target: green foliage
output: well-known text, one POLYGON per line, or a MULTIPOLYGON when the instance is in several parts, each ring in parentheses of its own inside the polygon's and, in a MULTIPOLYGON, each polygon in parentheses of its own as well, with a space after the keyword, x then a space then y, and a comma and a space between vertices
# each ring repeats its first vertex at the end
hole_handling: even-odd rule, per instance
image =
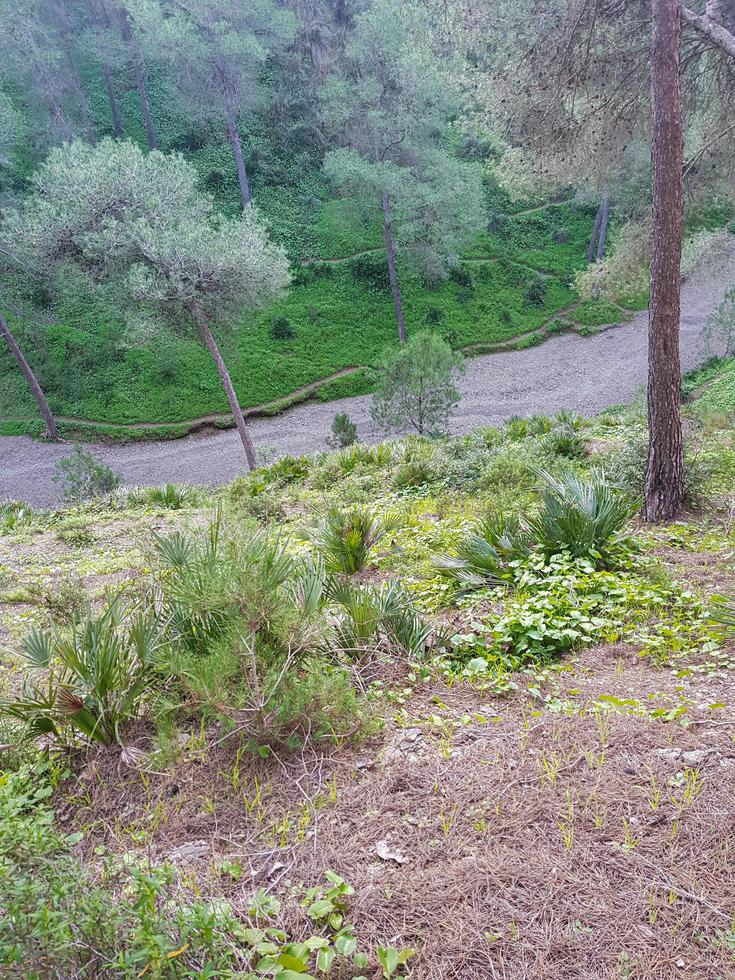
POLYGON ((452 580, 465 591, 480 588, 491 588, 507 585, 512 578, 511 563, 529 554, 532 541, 517 517, 490 515, 478 523, 474 532, 460 542, 453 554, 445 555, 435 561, 435 566, 440 573, 452 580))
POLYGON ((635 511, 636 505, 626 496, 615 491, 601 472, 586 479, 568 471, 558 479, 543 471, 539 471, 542 480, 541 503, 538 513, 528 516, 526 520, 530 533, 547 556, 565 551, 574 557, 591 557, 604 563, 614 560, 620 542, 620 533, 635 511))
POLYGON ((283 341, 292 340, 296 335, 296 331, 291 321, 286 316, 279 316, 274 319, 271 326, 271 336, 278 341, 283 341))
POLYGON ((558 426, 550 431, 545 438, 545 443, 552 454, 572 459, 584 457, 587 442, 580 432, 571 425, 565 424, 558 426))
POLYGON ((56 467, 53 479, 61 485, 65 503, 77 503, 110 493, 119 486, 120 479, 109 467, 95 459, 92 453, 82 448, 81 444, 75 444, 72 454, 59 460, 56 467))
POLYGON ((339 609, 340 619, 336 629, 336 642, 338 649, 353 656, 380 649, 392 654, 399 652, 410 659, 419 659, 423 654, 432 627, 420 617, 405 589, 398 583, 387 583, 378 588, 368 585, 356 585, 348 581, 336 581, 330 585, 330 597, 339 609))
POLYGON ((175 511, 192 506, 199 502, 200 494, 194 487, 188 484, 174 484, 168 483, 162 486, 144 488, 128 494, 131 503, 156 506, 175 511))
POLYGON ((529 282, 525 288, 523 294, 525 301, 531 305, 539 307, 543 305, 545 300, 548 289, 548 285, 545 277, 537 274, 529 282))
MULTIPOLYGON (((97 869, 76 857, 73 850, 82 834, 63 835, 55 826, 48 800, 52 793, 51 777, 58 778, 47 762, 36 766, 0 776, 0 886, 3 896, 3 916, 0 920, 0 961, 19 975, 41 976, 51 961, 60 976, 100 976, 128 980, 144 975, 159 978, 185 976, 247 976, 250 980, 310 978, 313 974, 355 976, 369 967, 370 957, 359 949, 354 927, 348 922, 349 899, 355 890, 331 870, 325 873, 326 883, 307 890, 301 905, 313 926, 297 941, 272 923, 282 907, 279 900, 259 889, 251 898, 247 912, 235 915, 228 902, 184 898, 173 867, 104 857, 96 861, 97 869)), ((409 951, 378 947, 376 957, 394 972, 407 960, 409 951)))
POLYGON ((72 624, 69 632, 34 630, 25 640, 23 648, 27 669, 43 674, 43 681, 29 681, 19 697, 0 701, 0 713, 24 724, 28 738, 45 738, 49 736, 66 741, 80 737, 105 743, 122 742, 125 726, 137 717, 144 699, 148 696, 161 644, 160 624, 155 614, 127 608, 120 597, 114 597, 99 616, 90 612, 72 624))
POLYGON ((332 422, 330 430, 330 434, 327 438, 327 444, 330 448, 337 449, 345 448, 358 442, 357 426, 351 419, 347 413, 337 413, 332 422))
POLYGON ((0 533, 8 533, 32 526, 36 518, 36 514, 30 506, 20 501, 8 501, 0 503, 0 533))
POLYGON ((388 513, 377 515, 365 509, 343 510, 336 506, 330 506, 308 534, 308 538, 318 551, 328 572, 352 575, 366 566, 376 548, 397 525, 397 517, 388 513))
POLYGON ((371 409, 373 420, 384 431, 411 428, 420 435, 437 436, 445 431, 450 415, 460 398, 454 379, 455 374, 463 367, 463 359, 450 348, 437 334, 424 331, 414 335, 402 349, 385 354, 378 370, 378 384, 371 409))

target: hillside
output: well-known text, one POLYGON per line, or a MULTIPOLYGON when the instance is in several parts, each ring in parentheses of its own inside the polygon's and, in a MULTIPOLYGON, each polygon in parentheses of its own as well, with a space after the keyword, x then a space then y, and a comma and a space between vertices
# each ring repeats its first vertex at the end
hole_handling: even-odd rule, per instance
MULTIPOLYGON (((259 202, 275 240, 287 248, 295 279, 287 297, 267 311, 244 318, 244 328, 222 343, 243 408, 287 400, 297 390, 349 369, 369 368, 385 347, 398 343, 379 224, 365 226, 356 219, 349 202, 330 199, 322 181, 312 190, 265 187, 259 202)), ((580 303, 571 284, 575 271, 583 267, 595 212, 567 202, 518 206, 496 189, 487 196, 487 225, 497 228, 482 235, 445 282, 431 289, 416 275, 401 274, 408 330, 429 326, 456 347, 472 351, 539 342, 543 333, 619 321, 628 314, 606 301, 580 303)), ((54 413, 63 418, 112 423, 177 423, 227 411, 226 400, 210 356, 196 340, 169 331, 145 349, 128 346, 123 339, 123 324, 85 298, 68 296, 53 310, 25 311, 44 324, 36 362, 54 413)), ((8 350, 0 350, 0 434, 39 432, 34 403, 8 350)), ((318 396, 327 400, 370 391, 370 376, 363 370, 355 370, 318 387, 318 396)))
POLYGON ((70 695, 87 689, 87 710, 121 722, 90 745, 78 708, 26 698, 20 716, 56 719, 50 728, 36 721, 35 737, 55 751, 39 759, 12 718, 2 719, 6 772, 0 783, 0 879, 5 897, 0 952, 15 977, 41 971, 50 956, 58 975, 132 976, 271 976, 278 957, 282 976, 484 977, 730 976, 734 969, 731 924, 735 895, 727 850, 735 785, 732 611, 713 619, 716 595, 732 591, 734 456, 731 422, 702 405, 714 369, 688 383, 689 490, 696 507, 677 524, 647 529, 633 516, 643 474, 645 423, 639 408, 620 409, 588 421, 569 412, 554 419, 539 416, 437 442, 409 439, 307 459, 286 458, 213 493, 186 487, 140 489, 54 513, 7 506, 0 520, 0 636, 3 694, 13 697, 36 671, 22 658, 21 641, 33 626, 69 637, 71 624, 98 615, 121 589, 115 616, 75 635, 91 666, 109 627, 121 638, 131 617, 161 612, 136 633, 139 653, 153 644, 142 688, 132 660, 101 703, 93 671, 69 675, 70 695), (576 521, 549 522, 550 499, 540 492, 539 464, 573 488, 572 475, 610 500, 592 546, 576 521), (365 553, 355 566, 339 521, 369 512, 373 523, 365 553), (50 915, 27 915, 40 888, 50 915), (615 490, 594 482, 603 465, 615 490))

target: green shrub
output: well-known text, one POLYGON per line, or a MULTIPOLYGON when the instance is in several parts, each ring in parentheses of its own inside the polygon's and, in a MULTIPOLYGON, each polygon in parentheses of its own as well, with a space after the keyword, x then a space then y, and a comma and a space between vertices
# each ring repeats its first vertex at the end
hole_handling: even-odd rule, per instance
POLYGON ((406 591, 397 583, 384 583, 379 589, 369 585, 355 585, 346 581, 333 582, 330 591, 331 599, 339 609, 340 615, 336 628, 336 644, 341 651, 356 656, 381 649, 388 653, 400 653, 414 660, 423 655, 431 628, 419 615, 406 591))
POLYGON ((544 276, 537 274, 527 284, 523 292, 523 297, 525 302, 530 305, 539 307, 543 306, 547 296, 549 287, 548 281, 544 276))
POLYGON ((147 505, 160 507, 171 510, 178 510, 198 504, 199 494, 195 487, 187 484, 176 484, 168 483, 162 486, 145 488, 130 496, 135 501, 147 505))
POLYGON ((73 741, 80 736, 87 740, 109 743, 122 742, 124 727, 138 716, 143 701, 151 692, 151 683, 161 642, 160 625, 156 615, 125 606, 120 597, 114 597, 99 616, 90 613, 74 622, 68 632, 34 630, 22 644, 27 668, 44 673, 44 679, 36 683, 30 680, 18 697, 0 701, 0 713, 24 724, 28 738, 53 737, 63 741, 73 741))
POLYGON ((327 445, 334 449, 341 449, 352 445, 358 442, 357 426, 347 413, 337 413, 334 418, 331 425, 330 434, 327 438, 327 445))
POLYGON ((378 383, 371 410, 374 422, 384 432, 409 428, 421 435, 437 436, 445 432, 449 418, 460 397, 454 377, 464 367, 464 359, 434 332, 422 331, 412 336, 406 344, 397 350, 386 352, 378 368, 378 383))
POLYGON ((32 526, 37 516, 30 506, 20 501, 7 501, 0 504, 0 533, 8 533, 32 526))
POLYGON ((478 523, 474 532, 458 544, 453 554, 443 556, 435 561, 435 566, 439 572, 454 581, 463 589, 492 588, 508 584, 512 578, 509 563, 528 555, 530 548, 530 541, 527 533, 517 517, 491 515, 478 523))
POLYGON ((77 504, 85 500, 110 493, 120 485, 120 477, 103 463, 97 461, 92 454, 76 444, 71 455, 58 461, 53 479, 61 485, 64 501, 68 503, 77 504))
POLYGON ((586 448, 586 441, 579 431, 568 425, 559 425, 544 437, 544 446, 554 455, 574 459, 582 458, 585 454, 586 448))
POLYGON ((414 458, 406 461, 399 466, 393 478, 393 488, 397 490, 405 490, 422 486, 435 479, 437 475, 429 458, 414 458))
POLYGON ((379 516, 364 509, 347 511, 331 505, 307 536, 318 551, 328 572, 351 575, 365 567, 372 553, 389 532, 397 527, 397 518, 393 515, 384 513, 379 516))
POLYGON ((637 508, 628 497, 614 490, 602 472, 585 479, 569 472, 557 479, 545 471, 538 471, 542 481, 541 502, 539 512, 526 518, 526 523, 534 539, 547 556, 566 551, 573 557, 591 557, 606 562, 612 561, 620 543, 620 533, 637 508))
POLYGON ((281 341, 291 340, 296 337, 296 330, 292 322, 286 316, 279 316, 272 321, 271 328, 271 335, 274 340, 281 341))

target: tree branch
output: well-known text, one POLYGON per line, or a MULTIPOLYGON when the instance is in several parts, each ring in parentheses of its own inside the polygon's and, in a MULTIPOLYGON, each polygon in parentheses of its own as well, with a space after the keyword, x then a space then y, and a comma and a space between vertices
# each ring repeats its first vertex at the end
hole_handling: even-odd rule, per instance
POLYGON ((712 44, 730 56, 735 60, 735 36, 713 17, 711 11, 721 13, 720 5, 716 2, 707 4, 707 14, 701 15, 689 9, 686 5, 682 5, 682 16, 684 23, 688 24, 700 33, 712 44))

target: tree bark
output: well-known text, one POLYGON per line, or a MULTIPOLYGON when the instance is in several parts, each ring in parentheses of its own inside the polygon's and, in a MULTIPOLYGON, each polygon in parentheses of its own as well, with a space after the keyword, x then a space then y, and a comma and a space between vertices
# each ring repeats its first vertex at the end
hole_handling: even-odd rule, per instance
POLYGON ((246 424, 244 416, 228 371, 217 344, 207 322, 207 318, 199 305, 195 304, 191 308, 191 312, 200 331, 203 339, 216 365, 243 445, 248 466, 251 471, 257 465, 255 449, 246 424))
POLYGON ((601 220, 599 230, 599 234, 596 253, 596 260, 600 261, 604 258, 609 217, 609 196, 605 194, 601 206, 601 220))
POLYGON ((405 344, 407 340, 406 330, 400 290, 396 269, 395 251, 393 238, 389 195, 384 189, 381 196, 384 221, 384 235, 391 290, 396 314, 400 343, 405 344))
MULTIPOLYGON (((104 79, 112 120, 114 138, 120 138, 123 134, 123 128, 110 67, 108 61, 103 58, 101 62, 104 79)), ((88 5, 95 28, 96 34, 100 42, 100 50, 102 50, 102 39, 103 27, 109 31, 110 27, 109 15, 103 4, 101 15, 94 0, 89 0, 88 5)))
POLYGON ((93 146, 96 142, 96 137, 87 99, 75 64, 72 40, 72 28, 65 0, 57 0, 57 7, 61 37, 62 42, 72 84, 87 134, 88 142, 93 146))
POLYGON ((19 345, 9 328, 3 314, 0 312, 0 333, 6 340, 27 382, 33 393, 46 426, 46 436, 53 441, 59 441, 60 437, 56 423, 45 395, 19 345))
POLYGON ((681 371, 679 349, 680 306, 680 272, 683 226, 683 129, 680 81, 681 13, 680 0, 652 0, 651 92, 652 96, 653 228, 649 326, 648 414, 649 450, 645 486, 644 518, 650 522, 673 519, 684 502, 684 474, 682 430, 680 410, 681 371))
POLYGON ((247 208, 251 199, 250 188, 239 133, 238 134, 236 111, 230 95, 225 95, 226 116, 229 136, 235 158, 241 194, 243 209, 247 208))
POLYGON ((596 214, 593 230, 588 249, 587 258, 588 263, 591 263, 595 257, 600 231, 602 220, 603 205, 601 203, 596 214))
POLYGON ((134 71, 144 119, 149 149, 154 151, 158 146, 151 114, 144 68, 137 42, 134 38, 127 9, 122 5, 118 7, 119 13, 121 32, 122 37, 129 50, 134 71))

